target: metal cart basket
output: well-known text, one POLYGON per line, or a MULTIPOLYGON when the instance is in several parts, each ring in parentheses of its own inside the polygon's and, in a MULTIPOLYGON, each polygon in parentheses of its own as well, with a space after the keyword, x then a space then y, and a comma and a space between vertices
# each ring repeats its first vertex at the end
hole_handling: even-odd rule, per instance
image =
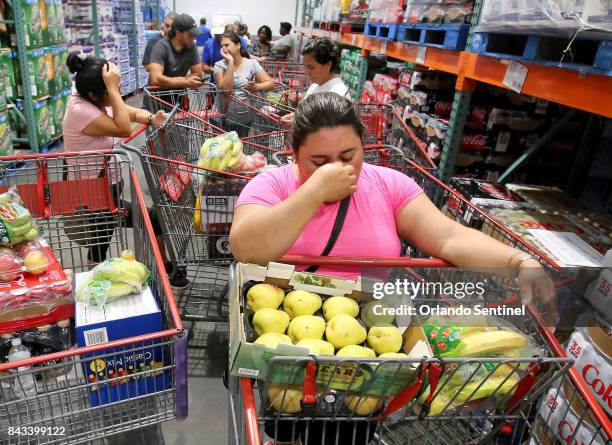
POLYGON ((0 193, 15 185, 62 267, 77 272, 89 271, 88 251, 108 245, 107 257, 117 257, 123 249, 133 249, 136 258, 148 267, 152 275, 150 285, 163 319, 163 331, 109 342, 100 342, 51 354, 36 356, 26 360, 0 364, 0 442, 14 444, 71 444, 82 443, 177 418, 182 419, 187 416, 187 338, 165 270, 163 262, 136 173, 123 153, 116 152, 84 152, 0 158, 3 165, 0 180, 0 193), (151 356, 152 347, 159 348, 160 358, 137 369, 117 369, 115 357, 151 356), (104 403, 127 382, 142 382, 141 378, 153 380, 153 385, 136 385, 110 403, 104 403), (36 394, 26 396, 18 391, 20 381, 34 377, 36 394), (152 376, 163 376, 167 384, 158 385, 152 376), (95 376, 90 365, 96 362, 95 376))

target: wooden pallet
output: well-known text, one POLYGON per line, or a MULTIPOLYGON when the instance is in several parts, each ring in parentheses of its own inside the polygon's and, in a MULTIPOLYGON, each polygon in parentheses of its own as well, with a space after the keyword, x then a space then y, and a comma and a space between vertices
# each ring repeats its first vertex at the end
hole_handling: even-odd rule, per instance
POLYGON ((465 49, 469 28, 469 24, 403 24, 399 26, 397 41, 406 43, 452 50, 461 50, 465 49))
POLYGON ((473 34, 472 45, 472 51, 479 54, 506 59, 522 60, 531 63, 535 63, 592 73, 612 76, 612 40, 601 40, 584 36, 579 36, 571 43, 571 53, 566 53, 564 58, 563 53, 571 41, 571 37, 510 34, 483 32, 473 34))
POLYGON ((367 22, 365 26, 364 32, 366 36, 392 41, 396 40, 398 29, 400 25, 399 23, 389 23, 367 22))

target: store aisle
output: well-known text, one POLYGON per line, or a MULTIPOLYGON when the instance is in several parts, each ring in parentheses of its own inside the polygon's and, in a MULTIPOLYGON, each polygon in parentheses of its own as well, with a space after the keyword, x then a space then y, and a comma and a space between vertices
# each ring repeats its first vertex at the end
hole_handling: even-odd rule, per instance
MULTIPOLYGON (((186 322, 185 326, 190 331, 189 348, 189 416, 184 422, 172 421, 162 424, 162 435, 155 427, 142 432, 148 440, 143 443, 160 445, 161 434, 166 445, 215 445, 228 442, 228 396, 222 380, 223 368, 227 355, 227 326, 218 326, 213 323, 193 322, 186 322)), ((141 166, 136 156, 130 156, 136 169, 148 206, 152 204, 141 166)), ((142 441, 142 436, 137 431, 138 437, 127 435, 110 440, 108 445, 133 445, 142 441)), ((142 95, 130 98, 127 102, 133 106, 139 106, 142 102, 142 95)), ((144 135, 140 135, 130 144, 137 147, 144 143, 144 135)))

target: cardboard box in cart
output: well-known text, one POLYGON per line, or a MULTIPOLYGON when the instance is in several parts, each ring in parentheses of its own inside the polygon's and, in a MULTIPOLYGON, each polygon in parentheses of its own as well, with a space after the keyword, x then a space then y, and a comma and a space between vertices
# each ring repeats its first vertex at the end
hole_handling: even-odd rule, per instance
MULTIPOLYGON (((150 341, 123 348, 107 349, 98 353, 83 356, 91 359, 83 363, 83 370, 89 384, 90 404, 94 407, 154 393, 171 388, 170 372, 162 369, 169 365, 170 357, 162 349, 158 341, 150 341), (110 379, 116 379, 106 383, 110 379)), ((75 309, 75 326, 78 345, 82 347, 162 331, 163 327, 161 312, 152 293, 151 288, 147 287, 141 294, 124 297, 99 309, 91 308, 77 301, 75 309)), ((87 277, 89 272, 76 274, 76 289, 87 277)))
MULTIPOLYGON (((247 341, 254 336, 244 299, 243 287, 248 281, 264 282, 288 289, 303 290, 319 294, 323 298, 334 296, 348 296, 359 300, 368 294, 361 290, 369 287, 365 280, 352 281, 328 276, 331 287, 304 284, 302 277, 309 275, 302 272, 296 272, 294 266, 285 264, 271 263, 266 267, 239 263, 236 267, 229 294, 230 314, 230 367, 232 376, 267 379, 268 366, 271 358, 277 356, 308 356, 308 349, 296 346, 280 344, 275 350, 247 341)), ((431 358, 432 354, 424 333, 416 318, 410 317, 403 332, 404 339, 403 350, 415 359, 412 366, 403 365, 398 372, 398 361, 385 366, 362 364, 359 375, 354 378, 355 362, 350 359, 340 365, 336 362, 325 362, 325 356, 318 356, 317 383, 330 389, 360 391, 376 395, 385 394, 391 396, 395 395, 414 381, 419 360, 424 356, 431 358)), ((291 364, 276 365, 270 380, 279 383, 302 384, 304 380, 303 373, 293 372, 291 364)))

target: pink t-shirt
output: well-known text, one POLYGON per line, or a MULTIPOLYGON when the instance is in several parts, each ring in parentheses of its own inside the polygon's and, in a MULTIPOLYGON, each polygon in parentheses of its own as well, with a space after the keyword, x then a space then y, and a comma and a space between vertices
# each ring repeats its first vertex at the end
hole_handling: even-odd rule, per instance
MULTIPOLYGON (((401 240, 396 229, 396 217, 405 206, 423 192, 413 179, 397 171, 387 168, 364 163, 358 180, 357 191, 353 194, 345 221, 336 243, 329 256, 373 257, 390 257, 399 256, 401 252, 401 240)), ((238 199, 236 207, 246 204, 254 204, 273 206, 284 200, 297 190, 300 184, 294 173, 291 164, 262 173, 249 182, 238 199)), ((286 254, 308 256, 319 256, 327 243, 333 226, 340 203, 323 204, 308 223, 300 236, 286 254)), ((354 278, 362 272, 351 268, 321 267, 317 273, 350 278, 354 278)), ((278 225, 282 226, 283 222, 279 220, 278 225)))
MULTIPOLYGON (((73 94, 69 99, 63 122, 64 151, 71 152, 110 150, 118 143, 120 139, 108 136, 90 136, 83 134, 83 130, 94 121, 105 113, 92 103, 84 99, 79 94, 73 94)), ((67 163, 69 167, 68 179, 89 179, 98 177, 104 165, 104 158, 72 159, 68 158, 67 163)), ((111 168, 110 176, 113 184, 117 181, 118 172, 111 168)), ((106 108, 106 115, 112 116, 112 109, 106 108)))

